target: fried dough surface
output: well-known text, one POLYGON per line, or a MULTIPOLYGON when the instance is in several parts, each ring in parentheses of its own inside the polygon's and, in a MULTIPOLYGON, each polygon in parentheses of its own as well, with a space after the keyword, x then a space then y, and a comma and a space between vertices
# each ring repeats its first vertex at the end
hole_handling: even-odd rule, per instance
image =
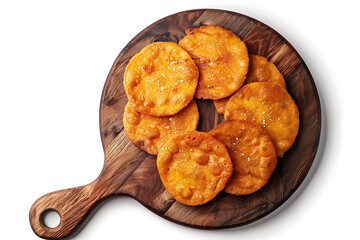
POLYGON ((131 58, 125 70, 124 79, 124 85, 127 96, 130 103, 135 110, 141 113, 154 116, 168 116, 176 114, 182 109, 189 104, 193 97, 197 86, 199 73, 198 69, 194 61, 187 52, 175 43, 169 42, 156 42, 146 46, 138 53, 131 58))
POLYGON ((247 120, 259 124, 267 133, 270 137, 275 147, 277 156, 282 157, 285 152, 292 146, 298 133, 299 125, 299 111, 294 101, 285 89, 274 83, 262 82, 256 82, 244 86, 233 95, 226 106, 225 115, 225 120, 232 119, 247 120))
POLYGON ((257 55, 251 55, 250 53, 249 58, 249 66, 248 73, 246 77, 245 84, 247 84, 255 82, 271 82, 277 84, 285 89, 286 89, 286 86, 284 78, 277 68, 272 62, 268 61, 265 57, 257 55))
POLYGON ((244 195, 253 193, 263 187, 268 181, 277 164, 276 152, 274 146, 266 132, 258 125, 247 121, 235 120, 228 120, 218 126, 208 133, 223 143, 224 143, 231 157, 233 165, 233 173, 225 187, 224 191, 231 194, 238 195, 244 195))
POLYGON ((213 99, 214 105, 218 113, 223 115, 225 112, 226 106, 231 97, 232 96, 228 96, 228 97, 216 100, 214 100, 213 99))
POLYGON ((231 175, 233 169, 229 154, 224 144, 207 133, 194 131, 179 135, 172 138, 164 144, 157 157, 157 165, 161 179, 167 191, 178 201, 184 204, 192 206, 204 204, 214 198, 225 187, 226 183, 231 175))
POLYGON ((156 117, 139 113, 128 103, 125 108, 125 111, 123 117, 124 128, 127 135, 134 145, 152 155, 157 155, 164 143, 171 137, 184 132, 196 130, 199 119, 199 114, 197 105, 193 99, 190 104, 183 109, 178 113, 172 116, 166 117, 156 117))
POLYGON ((195 98, 211 99, 215 100, 229 96, 238 90, 245 81, 245 76, 248 70, 248 66, 249 62, 248 53, 246 46, 234 33, 217 26, 211 25, 207 26, 201 26, 200 28, 188 29, 186 31, 186 36, 178 44, 187 51, 195 61, 199 69, 200 73, 198 87, 195 94, 195 98))
MULTIPOLYGON (((249 54, 249 67, 244 84, 248 84, 254 82, 270 82, 275 83, 282 87, 286 89, 285 81, 282 75, 278 70, 275 65, 262 56, 249 54)), ((229 97, 217 100, 214 100, 214 104, 218 113, 223 115, 225 112, 226 105, 231 96, 229 97)))

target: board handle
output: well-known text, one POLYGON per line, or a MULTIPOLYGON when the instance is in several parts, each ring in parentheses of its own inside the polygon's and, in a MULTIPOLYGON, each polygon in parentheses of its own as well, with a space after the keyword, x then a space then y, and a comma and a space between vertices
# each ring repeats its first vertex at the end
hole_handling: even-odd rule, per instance
POLYGON ((30 224, 34 232, 41 238, 54 239, 59 239, 67 236, 73 232, 89 211, 99 199, 99 196, 92 194, 93 190, 93 183, 79 187, 62 190, 50 193, 43 196, 36 200, 32 206, 29 213, 30 224), (60 217, 60 224, 54 228, 47 227, 44 221, 44 215, 50 211, 54 211, 58 213, 60 217))
POLYGON ((73 233, 99 201, 112 195, 122 194, 118 190, 127 178, 145 158, 146 154, 135 147, 132 151, 130 150, 123 154, 119 155, 114 154, 116 149, 105 153, 105 157, 104 166, 100 174, 96 180, 89 184, 83 186, 57 191, 44 195, 34 202, 30 210, 29 216, 30 224, 35 234, 42 238, 51 239, 58 239, 66 237, 73 233), (44 215, 49 211, 56 211, 60 216, 60 222, 57 227, 51 228, 45 225, 44 220, 44 215))

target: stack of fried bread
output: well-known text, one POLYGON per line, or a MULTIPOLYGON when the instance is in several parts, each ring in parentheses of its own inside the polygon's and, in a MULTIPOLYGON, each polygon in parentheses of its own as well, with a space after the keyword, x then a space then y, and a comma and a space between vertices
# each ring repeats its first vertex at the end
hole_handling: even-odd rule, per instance
POLYGON ((123 81, 128 100, 123 117, 124 128, 130 140, 138 147, 150 154, 157 155, 157 165, 160 177, 168 193, 181 203, 192 206, 204 204, 211 200, 222 190, 229 194, 244 195, 256 192, 267 183, 277 164, 277 157, 283 157, 284 153, 293 145, 299 129, 299 114, 297 106, 287 91, 284 78, 275 65, 262 56, 249 55, 245 43, 232 32, 217 26, 211 25, 186 30, 186 35, 178 44, 170 42, 156 42, 148 45, 131 58, 126 68, 123 81), (219 114, 223 114, 226 120, 208 133, 196 131, 199 118, 199 112, 194 97, 198 99, 212 99, 219 114))

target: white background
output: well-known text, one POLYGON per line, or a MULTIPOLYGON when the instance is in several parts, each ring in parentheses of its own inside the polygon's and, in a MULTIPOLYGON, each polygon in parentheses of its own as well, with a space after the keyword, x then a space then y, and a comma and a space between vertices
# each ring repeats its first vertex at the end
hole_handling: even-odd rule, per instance
POLYGON ((103 152, 100 139, 98 114, 101 94, 104 83, 111 66, 120 51, 137 33, 158 19, 180 11, 199 8, 217 8, 239 12, 259 20, 275 29, 293 45, 304 59, 314 78, 322 101, 323 117, 323 129, 319 152, 310 173, 301 187, 285 205, 265 219, 249 226, 230 230, 212 231, 197 230, 178 225, 158 217, 134 200, 126 197, 114 198, 102 206, 74 239, 142 239, 146 238, 169 239, 320 239, 340 237, 344 239, 354 239, 358 235, 360 161, 358 152, 359 146, 360 53, 359 10, 354 1, 238 1, 216 0, 197 1, 193 0, 169 1, 39 1, 1 1, 0 6, 0 160, 0 193, 0 239, 39 239, 31 230, 28 220, 28 211, 33 202, 43 194, 56 190, 87 184, 96 178, 101 170, 103 162, 103 152))

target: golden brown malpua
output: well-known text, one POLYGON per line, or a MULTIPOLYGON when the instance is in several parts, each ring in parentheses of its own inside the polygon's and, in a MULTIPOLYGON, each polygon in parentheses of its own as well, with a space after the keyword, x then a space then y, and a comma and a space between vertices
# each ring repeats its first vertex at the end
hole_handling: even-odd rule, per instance
POLYGON ((186 36, 178 44, 187 51, 195 61, 199 69, 200 74, 198 86, 195 95, 196 98, 211 99, 215 100, 229 96, 238 90, 245 81, 245 76, 248 70, 249 59, 246 45, 232 32, 218 26, 210 25, 197 28, 187 29, 186 32, 186 36))
POLYGON ((194 131, 175 136, 165 143, 158 155, 157 160, 157 165, 161 179, 168 193, 178 201, 184 204, 192 206, 204 204, 214 198, 225 187, 226 183, 231 175, 233 169, 229 154, 224 144, 207 133, 194 131))
POLYGON ((265 185, 270 177, 276 166, 277 162, 276 154, 274 146, 270 138, 264 130, 258 125, 251 122, 240 120, 228 120, 219 125, 208 133, 223 143, 224 143, 230 155, 233 166, 233 173, 226 185, 224 191, 231 194, 238 195, 245 195, 253 193, 257 191, 265 185))
POLYGON ((169 116, 175 114, 188 105, 193 98, 198 82, 199 71, 194 61, 187 52, 174 42, 156 42, 146 46, 138 53, 131 58, 126 68, 123 81, 125 89, 129 102, 135 110, 143 114, 155 116, 169 116))
POLYGON ((233 119, 246 120, 251 121, 261 126, 267 133, 270 137, 275 147, 277 155, 281 157, 293 144, 298 133, 299 125, 299 111, 294 101, 286 90, 278 85, 273 83, 263 82, 255 82, 244 86, 232 96, 226 106, 225 113, 225 120, 233 119))

